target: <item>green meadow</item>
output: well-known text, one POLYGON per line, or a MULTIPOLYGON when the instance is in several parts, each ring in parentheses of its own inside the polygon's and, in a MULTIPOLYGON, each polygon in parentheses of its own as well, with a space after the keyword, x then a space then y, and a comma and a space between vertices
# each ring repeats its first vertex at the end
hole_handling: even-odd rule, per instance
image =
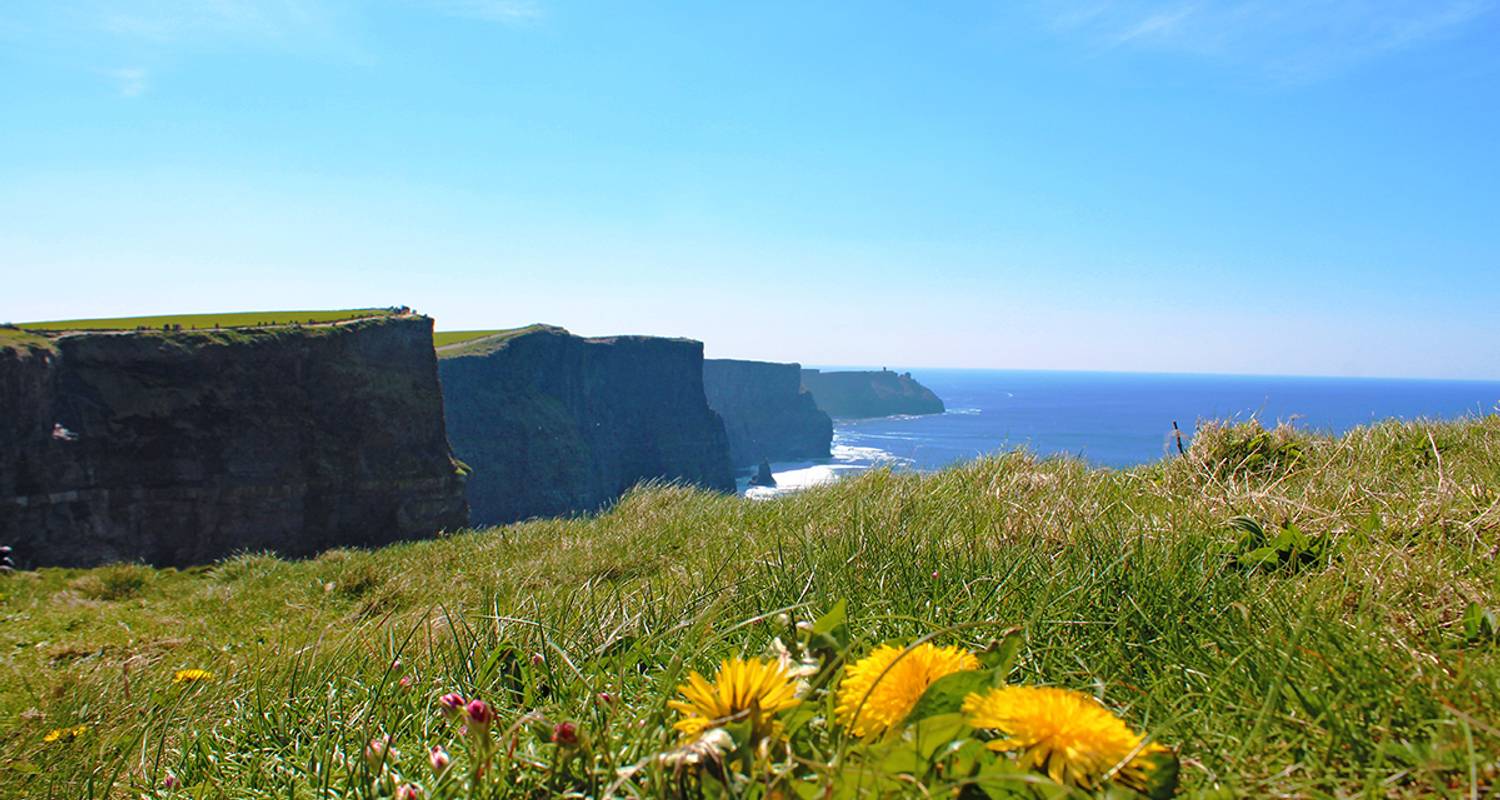
POLYGON ((537 324, 517 328, 467 331, 438 331, 434 333, 434 346, 449 354, 467 350, 471 347, 481 349, 500 343, 519 334, 542 329, 548 326, 537 324))
POLYGON ((276 325, 329 323, 392 314, 391 310, 384 308, 335 310, 300 310, 193 314, 44 321, 16 323, 15 327, 30 331, 119 331, 140 328, 159 329, 165 326, 180 326, 185 329, 206 329, 276 325))
POLYGON ((1493 797, 1500 777, 1500 565, 1500 415, 1453 423, 1383 423, 1335 439, 1249 425, 1203 428, 1185 456, 1129 470, 1092 469, 1077 461, 1007 453, 924 475, 881 471, 763 503, 670 486, 642 487, 597 517, 537 521, 364 551, 336 550, 303 562, 250 553, 188 571, 119 565, 87 570, 47 569, 0 577, 0 796, 35 798, 603 797, 1131 796, 1115 777, 1069 789, 993 754, 1004 743, 954 712, 957 695, 926 692, 905 727, 862 739, 837 722, 837 690, 853 662, 887 641, 901 648, 923 640, 977 655, 984 685, 1058 686, 1091 696, 1151 742, 1169 747, 1184 797, 1493 797), (725 724, 714 751, 687 751, 671 701, 692 670, 711 678, 721 658, 777 654, 779 642, 811 674, 801 704, 759 725, 725 724), (461 731, 438 704, 446 693, 485 700, 497 718, 461 731), (450 771, 438 779, 428 761, 435 745, 453 757, 450 771))

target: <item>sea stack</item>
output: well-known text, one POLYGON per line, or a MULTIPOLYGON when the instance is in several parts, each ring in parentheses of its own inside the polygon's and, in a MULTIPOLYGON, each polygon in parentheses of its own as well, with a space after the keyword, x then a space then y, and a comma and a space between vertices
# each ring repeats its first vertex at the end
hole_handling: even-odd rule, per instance
POLYGON ((777 484, 768 461, 763 460, 760 464, 756 473, 749 481, 749 486, 776 488, 777 484))

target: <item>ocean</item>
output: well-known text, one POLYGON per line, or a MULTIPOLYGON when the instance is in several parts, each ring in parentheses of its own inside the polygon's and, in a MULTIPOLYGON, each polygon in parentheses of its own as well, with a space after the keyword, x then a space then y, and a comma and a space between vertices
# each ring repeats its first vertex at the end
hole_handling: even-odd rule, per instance
POLYGON ((1040 455, 1070 454, 1098 466, 1127 467, 1157 460, 1176 450, 1171 431, 1175 419, 1190 438, 1199 419, 1249 420, 1253 416, 1268 425, 1284 420, 1307 430, 1337 434, 1356 426, 1390 418, 1454 418, 1500 412, 1500 381, 1471 381, 993 370, 914 369, 913 376, 944 399, 946 414, 835 421, 832 458, 824 461, 772 463, 777 489, 747 488, 741 479, 742 490, 749 496, 766 496, 803 488, 883 465, 905 470, 930 470, 1021 446, 1040 455))

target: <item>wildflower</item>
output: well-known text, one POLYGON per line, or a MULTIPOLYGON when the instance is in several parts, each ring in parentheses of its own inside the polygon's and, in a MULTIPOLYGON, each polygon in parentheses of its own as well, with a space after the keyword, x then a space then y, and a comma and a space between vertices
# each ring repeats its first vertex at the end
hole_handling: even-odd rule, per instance
POLYGON ((54 729, 44 735, 43 741, 47 743, 52 743, 60 741, 67 742, 78 738, 85 734, 88 730, 88 726, 81 724, 76 726, 64 728, 54 729))
POLYGON ((981 665, 973 655, 957 647, 941 647, 924 643, 908 650, 890 645, 882 645, 868 655, 847 667, 837 695, 836 716, 839 722, 859 737, 877 734, 902 722, 928 687, 940 678, 958 672, 978 669, 981 665))
POLYGON ((423 796, 421 789, 414 784, 404 783, 399 786, 395 793, 396 800, 420 800, 423 796))
POLYGON ((1001 752, 1018 751, 1021 765, 1043 771, 1055 782, 1087 789, 1097 788, 1104 776, 1117 769, 1116 779, 1137 790, 1145 785, 1150 767, 1148 757, 1168 751, 1157 743, 1143 745, 1143 738, 1088 694, 1056 687, 1007 686, 967 696, 962 710, 971 726, 994 731, 1004 737, 990 742, 988 748, 1001 752))
POLYGON ((173 684, 194 683, 212 680, 214 676, 212 672, 201 669, 185 669, 174 672, 173 684))
POLYGON ((483 700, 473 699, 463 708, 467 722, 467 731, 470 735, 481 738, 486 737, 496 717, 495 713, 483 700))
POLYGON ((364 757, 367 765, 371 771, 379 771, 387 761, 394 761, 395 754, 390 745, 390 737, 386 735, 371 739, 364 752, 364 757))
POLYGON ((610 692, 601 692, 596 695, 599 702, 605 705, 613 705, 616 699, 610 692))
POLYGON ((760 738, 775 733, 778 726, 773 717, 784 710, 797 706, 801 702, 796 696, 797 682, 780 663, 761 659, 747 660, 735 658, 723 660, 712 684, 696 671, 690 673, 687 683, 677 688, 685 699, 670 701, 669 706, 681 713, 683 718, 673 725, 688 738, 696 738, 707 729, 747 718, 751 721, 752 738, 760 738))
POLYGON ((429 753, 429 762, 433 772, 436 777, 440 777, 445 774, 451 765, 451 756, 440 746, 434 746, 429 753))
POLYGON ((409 675, 403 675, 398 681, 398 685, 403 689, 411 689, 414 684, 414 680, 413 676, 408 674, 409 675))
POLYGON ((565 721, 554 726, 551 736, 551 742, 567 747, 576 746, 578 742, 577 728, 575 723, 565 721))
POLYGON ((462 696, 456 693, 448 693, 439 698, 438 703, 444 715, 450 717, 455 716, 464 709, 466 702, 462 696))
POLYGON ((181 785, 179 780, 175 774, 167 773, 162 782, 163 788, 170 791, 176 789, 181 785))
POLYGON ((530 662, 533 667, 541 667, 545 662, 545 655, 539 652, 533 652, 530 657, 530 662))

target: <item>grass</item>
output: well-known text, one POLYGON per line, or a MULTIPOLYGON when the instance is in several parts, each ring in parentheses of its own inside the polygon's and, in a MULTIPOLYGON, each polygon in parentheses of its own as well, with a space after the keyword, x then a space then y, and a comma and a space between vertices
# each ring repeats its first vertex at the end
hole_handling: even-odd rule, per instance
POLYGON ((193 314, 29 322, 17 323, 16 327, 30 331, 110 331, 133 330, 137 328, 160 329, 165 325, 180 326, 185 329, 211 329, 217 326, 225 328, 274 325, 322 323, 337 322, 368 317, 390 315, 392 310, 383 308, 324 310, 319 311, 303 310, 193 314))
POLYGON ((444 347, 509 332, 503 328, 493 330, 461 331, 440 331, 434 332, 434 347, 444 347))
MULTIPOLYGON (((688 669, 710 670, 721 656, 762 653, 773 637, 806 640, 776 615, 808 620, 846 600, 852 654, 921 636, 977 650, 1019 628, 1012 682, 1072 687, 1098 696, 1136 728, 1180 749, 1183 791, 1194 796, 1492 797, 1500 777, 1500 643, 1474 620, 1500 608, 1500 415, 1458 423, 1384 423, 1334 439, 1247 427, 1204 426, 1186 457, 1121 472, 1009 453, 926 475, 877 472, 767 503, 663 486, 635 492, 599 518, 540 521, 367 551, 338 550, 299 563, 251 553, 187 572, 128 567, 19 573, 0 580, 0 796, 38 798, 155 797, 170 773, 192 798, 375 797, 361 751, 374 735, 392 736, 402 774, 424 780, 429 745, 460 751, 460 739, 434 710, 436 697, 451 690, 495 704, 502 746, 487 796, 672 795, 706 785, 657 767, 621 773, 678 744, 665 704, 688 669), (559 722, 575 723, 580 745, 554 745, 550 733, 559 722), (208 669, 211 680, 173 683, 178 669, 208 669)), ((807 725, 804 797, 844 775, 860 751, 831 725, 807 725)))
POLYGON ((442 331, 434 333, 434 346, 445 356, 476 354, 481 354, 516 336, 553 327, 542 324, 533 324, 527 326, 510 329, 504 329, 469 331, 442 331))

